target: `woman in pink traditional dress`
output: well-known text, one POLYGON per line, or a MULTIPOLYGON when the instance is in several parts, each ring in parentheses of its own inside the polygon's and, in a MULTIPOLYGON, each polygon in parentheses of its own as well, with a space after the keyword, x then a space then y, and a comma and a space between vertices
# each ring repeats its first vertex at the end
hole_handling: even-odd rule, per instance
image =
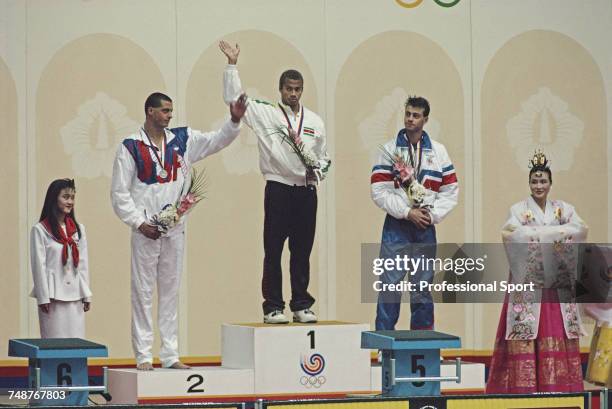
POLYGON ((531 196, 511 207, 509 217, 502 229, 502 236, 510 266, 510 281, 514 283, 535 283, 536 292, 508 293, 502 309, 486 390, 489 393, 576 392, 584 390, 579 345, 579 337, 585 334, 576 304, 570 302, 576 272, 578 253, 578 244, 586 239, 587 227, 570 204, 559 200, 549 200, 548 196, 552 183, 552 176, 546 157, 538 151, 531 160, 529 178, 531 196))
POLYGON ((49 184, 39 222, 31 228, 30 255, 34 286, 30 295, 37 299, 41 338, 85 338, 85 320, 84 313, 89 310, 92 294, 89 287, 88 254, 87 243, 84 226, 76 221, 74 210, 75 194, 75 187, 73 179, 58 179, 49 184))

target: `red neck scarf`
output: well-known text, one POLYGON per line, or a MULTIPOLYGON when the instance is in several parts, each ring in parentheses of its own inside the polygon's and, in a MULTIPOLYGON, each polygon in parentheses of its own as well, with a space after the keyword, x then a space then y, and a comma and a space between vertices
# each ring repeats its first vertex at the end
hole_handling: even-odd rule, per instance
POLYGON ((62 254, 62 264, 66 265, 68 258, 68 246, 71 250, 74 268, 78 267, 79 259, 79 252, 77 244, 72 238, 75 233, 77 233, 77 228, 73 219, 67 216, 65 218, 66 232, 58 225, 60 237, 56 237, 47 218, 46 218, 41 222, 49 234, 53 237, 55 241, 63 245, 62 254))

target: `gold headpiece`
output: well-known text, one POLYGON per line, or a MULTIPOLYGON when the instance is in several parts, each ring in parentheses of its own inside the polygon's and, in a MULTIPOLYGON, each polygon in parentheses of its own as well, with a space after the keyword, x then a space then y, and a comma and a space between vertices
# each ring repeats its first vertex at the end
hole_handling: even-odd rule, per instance
POLYGON ((533 171, 538 170, 544 170, 549 168, 549 162, 546 157, 546 156, 542 151, 538 149, 534 153, 533 157, 530 159, 529 164, 529 168, 533 170, 533 171))

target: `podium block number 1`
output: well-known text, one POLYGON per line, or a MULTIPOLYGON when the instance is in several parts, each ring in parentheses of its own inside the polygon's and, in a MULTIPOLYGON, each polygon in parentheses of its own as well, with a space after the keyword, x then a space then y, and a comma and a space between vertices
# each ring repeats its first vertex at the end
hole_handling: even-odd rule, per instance
POLYGON ((196 388, 201 385, 202 385, 204 381, 204 377, 202 375, 198 374, 192 374, 187 378, 187 382, 189 383, 193 381, 195 382, 188 388, 187 393, 203 393, 205 392, 204 388, 196 388))
POLYGON ((316 331, 312 330, 307 333, 308 338, 309 336, 310 338, 310 349, 315 349, 315 332, 316 331))

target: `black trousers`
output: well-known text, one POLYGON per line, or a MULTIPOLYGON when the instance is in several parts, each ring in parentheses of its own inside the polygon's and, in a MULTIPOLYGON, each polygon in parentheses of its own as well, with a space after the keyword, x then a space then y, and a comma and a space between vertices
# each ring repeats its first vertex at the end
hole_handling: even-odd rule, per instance
POLYGON ((282 275, 281 258, 285 240, 289 239, 291 295, 290 310, 295 311, 310 308, 315 300, 307 291, 310 277, 310 264, 309 259, 313 245, 316 225, 317 195, 315 186, 292 186, 268 180, 265 191, 264 207, 265 211, 264 230, 264 257, 262 287, 264 315, 276 310, 282 311, 285 306, 282 293, 282 275))

